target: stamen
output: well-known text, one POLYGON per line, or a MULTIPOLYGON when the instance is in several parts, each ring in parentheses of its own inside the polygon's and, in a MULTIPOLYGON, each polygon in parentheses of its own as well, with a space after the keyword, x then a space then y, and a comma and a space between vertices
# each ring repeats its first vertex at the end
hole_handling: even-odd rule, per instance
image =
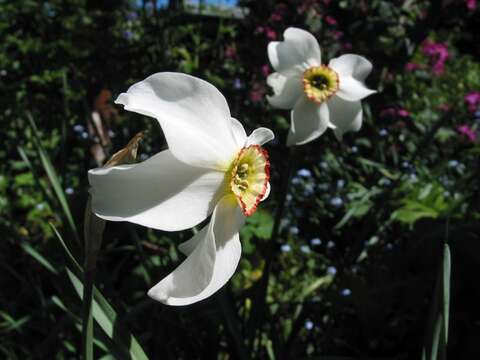
POLYGON ((269 164, 267 152, 258 145, 252 145, 241 149, 232 165, 230 174, 231 178, 230 183, 230 189, 235 194, 244 214, 248 216, 254 213, 258 204, 266 193, 269 176, 269 164))
POLYGON ((304 91, 308 99, 319 104, 327 100, 336 93, 339 87, 339 79, 338 74, 328 66, 322 65, 309 68, 304 72, 303 77, 304 91))

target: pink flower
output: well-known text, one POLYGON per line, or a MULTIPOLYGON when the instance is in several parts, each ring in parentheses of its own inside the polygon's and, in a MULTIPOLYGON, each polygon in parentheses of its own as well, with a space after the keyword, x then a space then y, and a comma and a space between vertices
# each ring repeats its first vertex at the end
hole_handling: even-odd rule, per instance
POLYGON ((396 108, 386 108, 381 111, 380 114, 381 117, 394 116, 396 112, 395 109, 396 108))
POLYGON ((229 46, 227 47, 226 47, 224 52, 224 56, 229 59, 235 58, 237 54, 236 49, 234 46, 229 46))
POLYGON ((262 64, 261 71, 264 77, 267 77, 269 73, 269 66, 268 64, 264 64, 263 66, 262 64))
POLYGON ((469 112, 474 113, 477 111, 478 106, 480 102, 480 92, 471 92, 466 95, 465 95, 464 99, 468 104, 468 108, 469 112))
POLYGON ((410 116, 410 112, 407 110, 403 108, 399 108, 392 107, 384 109, 380 112, 380 116, 383 117, 401 117, 405 118, 410 116))
POLYGON ((410 115, 409 111, 405 109, 398 109, 397 114, 400 117, 409 117, 410 115))
POLYGON ((255 29, 255 33, 264 33, 265 30, 263 26, 259 26, 255 29))
POLYGON ((279 21, 281 21, 283 19, 282 15, 281 15, 277 13, 273 13, 270 17, 270 21, 274 22, 279 21))
POLYGON ((277 38, 277 34, 274 30, 270 28, 266 28, 265 31, 266 37, 270 40, 276 40, 277 38))
POLYGON ((460 126, 459 127, 458 125, 457 130, 460 134, 465 135, 470 142, 475 142, 477 137, 477 135, 476 133, 469 125, 465 124, 460 126))
POLYGON ((405 65, 405 71, 410 72, 412 72, 420 68, 420 65, 416 63, 410 62, 405 65))
POLYGON ((433 64, 432 68, 432 72, 436 75, 441 75, 444 71, 444 64, 449 56, 447 45, 444 43, 436 43, 426 39, 422 46, 422 52, 426 55, 430 57, 433 64))
POLYGON ((335 30, 331 32, 332 35, 334 39, 338 40, 343 37, 344 33, 341 31, 335 30))
POLYGON ((437 106, 438 110, 446 112, 450 110, 450 106, 448 104, 442 103, 437 106))
POLYGON ((466 0, 466 5, 469 10, 474 11, 476 9, 477 5, 477 1, 475 0, 466 0))
POLYGON ((258 84, 259 83, 254 83, 252 87, 252 89, 249 94, 249 98, 251 102, 255 103, 260 102, 263 98, 265 94, 265 88, 258 84))
POLYGON ((326 22, 330 25, 336 25, 337 23, 336 19, 330 16, 326 16, 325 19, 326 22))

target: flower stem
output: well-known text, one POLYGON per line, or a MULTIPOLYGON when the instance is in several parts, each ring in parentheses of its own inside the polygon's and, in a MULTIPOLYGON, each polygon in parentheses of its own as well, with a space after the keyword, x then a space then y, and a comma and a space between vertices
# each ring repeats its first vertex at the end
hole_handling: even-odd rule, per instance
POLYGON ((279 194, 278 202, 275 214, 273 226, 269 242, 268 241, 264 270, 258 284, 258 288, 254 299, 252 299, 252 313, 250 319, 250 325, 249 327, 251 336, 250 343, 251 348, 253 348, 254 340, 262 325, 266 312, 265 306, 266 306, 269 279, 273 260, 280 246, 278 239, 281 222, 285 210, 286 200, 292 175, 295 165, 295 160, 297 151, 295 147, 289 147, 288 149, 287 170, 283 178, 279 194))
POLYGON ((89 198, 86 205, 84 225, 85 256, 84 261, 84 279, 82 311, 82 338, 83 360, 93 360, 93 319, 92 312, 93 286, 95 278, 96 268, 96 262, 99 250, 101 245, 103 233, 105 226, 105 221, 97 217, 91 210, 91 198, 89 198))

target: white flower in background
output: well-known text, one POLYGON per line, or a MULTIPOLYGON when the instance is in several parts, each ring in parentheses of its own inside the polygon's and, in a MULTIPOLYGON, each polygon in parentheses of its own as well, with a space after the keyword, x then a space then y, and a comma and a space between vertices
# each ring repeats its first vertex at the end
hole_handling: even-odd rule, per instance
POLYGON ((284 41, 278 42, 270 42, 268 46, 268 56, 271 63, 276 72, 268 76, 267 81, 268 85, 272 87, 274 95, 268 97, 270 104, 275 107, 283 109, 293 109, 291 113, 291 125, 287 141, 287 145, 302 145, 315 139, 324 133, 327 128, 333 128, 337 138, 341 139, 344 133, 348 131, 359 131, 362 121, 362 109, 360 100, 376 92, 365 87, 364 81, 372 69, 371 63, 361 56, 350 54, 343 55, 330 61, 328 65, 322 65, 319 44, 313 35, 306 31, 291 27, 284 32, 284 41))
POLYGON ((169 305, 186 305, 205 299, 223 286, 234 273, 241 255, 241 245, 238 233, 246 217, 255 212, 258 203, 267 197, 269 192, 269 166, 268 153, 260 146, 274 138, 272 131, 265 128, 258 128, 248 137, 239 121, 232 118, 225 98, 213 85, 192 76, 176 73, 157 73, 132 86, 118 97, 116 103, 124 105, 125 109, 156 118, 162 127, 169 148, 138 164, 94 169, 89 172, 93 210, 101 218, 113 221, 126 221, 161 230, 176 231, 191 228, 211 216, 210 222, 187 242, 180 244, 179 248, 187 257, 175 270, 147 292, 150 297, 169 305))

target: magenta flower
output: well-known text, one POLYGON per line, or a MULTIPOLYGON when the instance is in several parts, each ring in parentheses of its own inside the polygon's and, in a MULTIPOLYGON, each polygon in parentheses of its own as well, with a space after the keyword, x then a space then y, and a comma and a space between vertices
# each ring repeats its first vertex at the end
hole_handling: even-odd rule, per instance
POLYGON ((326 22, 330 25, 337 25, 337 23, 336 19, 330 16, 326 16, 325 19, 326 22))
POLYGON ((264 77, 267 77, 269 74, 269 65, 267 64, 265 64, 261 66, 261 71, 264 77))
POLYGON ((235 58, 237 54, 235 47, 231 46, 227 46, 229 47, 225 48, 224 54, 226 58, 231 59, 235 58))
POLYGON ((436 75, 441 75, 444 71, 444 64, 449 56, 448 48, 445 43, 435 43, 430 40, 426 40, 422 46, 422 52, 431 58, 432 68, 432 72, 436 75))
POLYGON ((476 142, 477 135, 476 133, 469 125, 465 124, 457 127, 457 131, 461 134, 467 137, 467 139, 471 142, 476 142))
POLYGON ((256 103, 257 103, 263 100, 263 98, 266 92, 265 88, 260 85, 261 84, 255 83, 254 83, 251 90, 249 94, 249 98, 251 102, 256 103))
POLYGON ((419 64, 412 62, 410 62, 405 65, 405 71, 410 72, 412 72, 420 68, 421 66, 419 64))
POLYGON ((444 103, 440 104, 437 107, 438 110, 446 112, 450 110, 450 106, 448 104, 444 103))
POLYGON ((398 109, 397 114, 400 117, 408 117, 410 116, 410 112, 408 110, 401 108, 402 109, 398 109))
POLYGON ((280 21, 284 18, 279 14, 277 13, 273 13, 270 17, 270 21, 274 22, 279 21, 280 21))
POLYGON ((472 11, 476 10, 477 5, 477 1, 475 0, 466 0, 466 5, 468 9, 472 11))
POLYGON ((277 34, 274 30, 270 28, 266 28, 265 30, 265 34, 268 39, 271 40, 276 40, 277 38, 277 34))
POLYGON ((471 92, 466 95, 465 96, 464 98, 468 105, 468 108, 469 112, 473 113, 477 111, 478 106, 480 103, 480 92, 474 91, 476 92, 471 92))
POLYGON ((390 108, 386 108, 381 111, 380 114, 381 117, 400 117, 405 118, 410 116, 410 112, 407 110, 403 108, 399 108, 391 107, 390 108))

